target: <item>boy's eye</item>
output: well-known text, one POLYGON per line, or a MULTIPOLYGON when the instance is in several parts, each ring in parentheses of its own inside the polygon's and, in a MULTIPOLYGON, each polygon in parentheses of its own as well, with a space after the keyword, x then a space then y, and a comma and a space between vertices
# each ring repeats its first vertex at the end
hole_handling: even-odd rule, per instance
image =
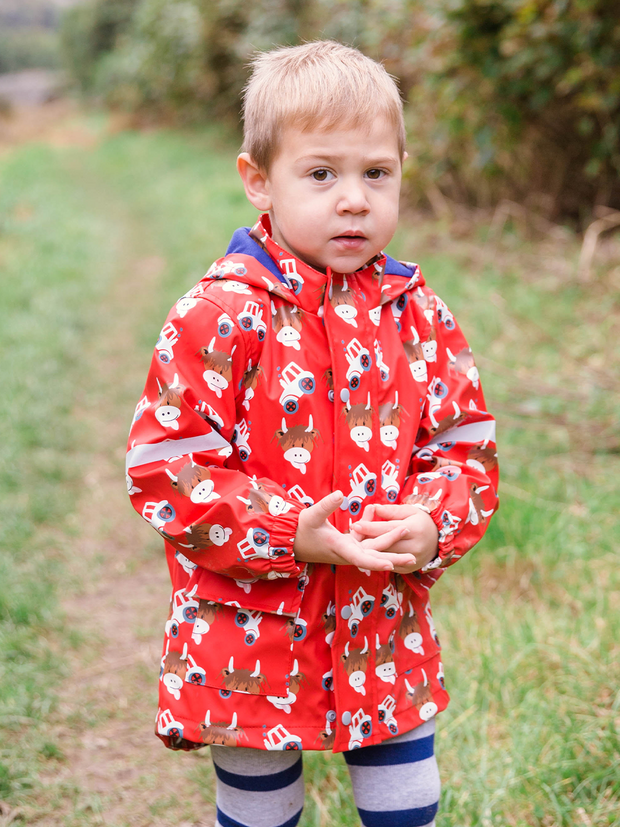
POLYGON ((383 170, 376 168, 372 168, 366 172, 367 177, 373 180, 378 180, 386 174, 383 170))
POLYGON ((334 175, 328 170, 324 169, 318 169, 311 173, 312 177, 317 181, 323 182, 329 180, 330 176, 334 175))

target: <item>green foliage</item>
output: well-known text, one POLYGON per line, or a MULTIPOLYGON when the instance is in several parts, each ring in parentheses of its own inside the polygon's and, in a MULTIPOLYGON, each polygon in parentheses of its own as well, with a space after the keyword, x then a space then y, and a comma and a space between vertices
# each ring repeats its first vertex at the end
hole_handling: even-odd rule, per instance
POLYGON ((425 199, 437 187, 453 199, 488 207, 505 197, 525 202, 553 218, 585 218, 595 203, 620 207, 620 24, 616 4, 601 0, 439 0, 306 0, 260 0, 251 4, 241 0, 92 0, 67 14, 64 40, 70 68, 82 87, 100 94, 111 104, 154 117, 205 120, 223 116, 238 123, 239 97, 247 72, 246 64, 253 51, 326 36, 356 44, 399 78, 405 98, 412 156, 408 185, 410 201, 425 199))
POLYGON ((18 28, 0 31, 0 73, 13 72, 33 68, 58 68, 60 61, 56 34, 46 29, 30 28, 18 28))
POLYGON ((300 0, 279 0, 269 3, 269 9, 235 0, 132 0, 131 4, 119 0, 91 0, 91 2, 71 10, 66 17, 63 38, 68 66, 83 90, 101 95, 109 104, 152 117, 204 121, 210 121, 215 115, 238 122, 239 98, 246 74, 245 64, 255 48, 268 48, 276 42, 294 43, 298 37, 305 6, 300 0))
POLYGON ((58 22, 58 10, 49 0, 3 0, 0 4, 0 73, 17 71, 32 68, 57 68, 59 64, 58 39, 56 30, 58 22))
POLYGON ((98 62, 114 50, 121 35, 129 25, 138 0, 91 0, 91 2, 77 4, 66 11, 62 19, 61 38, 61 47, 63 59, 74 80, 83 92, 92 90, 98 62))
POLYGON ((149 0, 138 5, 130 31, 121 39, 118 49, 102 61, 96 79, 95 88, 103 93, 109 102, 133 109, 151 109, 161 116, 168 111, 187 112, 196 107, 204 106, 213 91, 209 76, 205 71, 207 53, 202 20, 197 5, 189 0, 149 0))
POLYGON ((453 0, 443 4, 446 25, 430 29, 421 53, 431 71, 411 91, 409 113, 420 172, 456 198, 487 205, 502 196, 535 203, 553 217, 558 215, 581 216, 596 202, 620 207, 620 23, 616 5, 600 0, 585 0, 579 3, 560 0, 453 0))

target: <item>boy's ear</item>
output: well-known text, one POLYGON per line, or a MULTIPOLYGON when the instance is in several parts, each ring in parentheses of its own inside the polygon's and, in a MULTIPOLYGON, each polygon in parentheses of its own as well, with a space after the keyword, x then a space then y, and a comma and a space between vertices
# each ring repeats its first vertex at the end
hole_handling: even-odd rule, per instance
POLYGON ((258 166, 247 152, 242 152, 237 159, 237 169, 243 182, 246 195, 251 204, 261 212, 265 212, 271 209, 272 204, 269 192, 268 180, 266 172, 258 167, 258 166))

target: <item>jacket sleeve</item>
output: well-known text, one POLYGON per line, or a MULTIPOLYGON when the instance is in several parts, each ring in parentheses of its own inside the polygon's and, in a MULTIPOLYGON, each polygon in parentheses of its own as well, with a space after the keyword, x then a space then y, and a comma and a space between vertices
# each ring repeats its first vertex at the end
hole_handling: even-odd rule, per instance
POLYGON ((495 438, 495 421, 487 411, 478 373, 471 350, 462 332, 445 304, 429 288, 418 288, 418 305, 414 320, 417 326, 428 372, 428 386, 407 478, 402 490, 401 503, 416 503, 429 512, 439 531, 438 555, 421 574, 421 579, 431 585, 444 568, 458 560, 481 539, 498 504, 497 490, 498 472, 495 438))
POLYGON ((302 573, 294 558, 293 546, 301 504, 289 497, 281 486, 269 479, 253 479, 244 470, 243 376, 251 364, 256 365, 261 355, 257 332, 240 328, 233 306, 235 296, 206 288, 200 295, 184 297, 170 313, 157 342, 143 395, 137 406, 129 438, 126 467, 128 491, 135 510, 181 553, 200 567, 233 578, 285 578, 302 573), (231 295, 230 304, 222 297, 231 295))

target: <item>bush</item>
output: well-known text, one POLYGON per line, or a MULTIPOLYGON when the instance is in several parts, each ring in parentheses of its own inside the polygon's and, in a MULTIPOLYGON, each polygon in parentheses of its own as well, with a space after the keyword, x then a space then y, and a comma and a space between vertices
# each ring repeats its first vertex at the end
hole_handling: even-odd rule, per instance
POLYGON ((327 36, 359 46, 399 78, 406 103, 412 161, 408 183, 409 198, 418 202, 439 188, 445 195, 470 204, 489 207, 504 197, 527 202, 554 219, 586 217, 596 203, 620 208, 620 23, 613 3, 601 0, 303 0, 149 0, 94 0, 90 5, 78 6, 68 15, 65 39, 73 70, 84 88, 98 91, 108 102, 139 112, 203 120, 224 116, 238 122, 239 95, 245 81, 247 60, 254 50, 327 36))
POLYGON ((206 120, 215 117, 238 121, 240 96, 247 74, 247 62, 254 49, 271 47, 275 43, 296 43, 306 4, 298 0, 275 0, 252 5, 240 0, 132 0, 131 8, 120 0, 92 0, 89 4, 73 9, 66 17, 64 44, 68 67, 83 89, 100 96, 111 105, 154 117, 175 118, 183 120, 206 120))
POLYGON ((374 0, 314 0, 315 31, 323 19, 326 34, 357 44, 399 78, 405 101, 411 159, 407 184, 410 200, 419 201, 436 188, 456 201, 488 207, 505 198, 526 202, 552 219, 586 219, 596 203, 620 208, 620 21, 617 4, 602 0, 374 0))
POLYGON ((13 72, 34 68, 56 69, 60 62, 56 34, 50 30, 42 28, 13 28, 8 30, 0 31, 0 73, 13 72))
POLYGON ((14 72, 34 68, 42 68, 53 69, 58 67, 59 63, 57 36, 58 14, 56 7, 45 0, 1 0, 0 5, 0 73, 14 72))
POLYGON ((83 92, 92 92, 95 75, 99 62, 116 48, 119 37, 130 25, 135 8, 139 0, 91 0, 91 2, 76 5, 68 9, 63 15, 61 30, 61 49, 64 62, 72 77, 83 92))
POLYGON ((420 157, 432 178, 458 199, 485 205, 503 196, 519 200, 535 200, 552 217, 582 217, 597 203, 620 208, 620 23, 615 6, 603 0, 454 0, 446 5, 446 26, 433 28, 422 51, 430 72, 411 88, 409 116, 420 157))

